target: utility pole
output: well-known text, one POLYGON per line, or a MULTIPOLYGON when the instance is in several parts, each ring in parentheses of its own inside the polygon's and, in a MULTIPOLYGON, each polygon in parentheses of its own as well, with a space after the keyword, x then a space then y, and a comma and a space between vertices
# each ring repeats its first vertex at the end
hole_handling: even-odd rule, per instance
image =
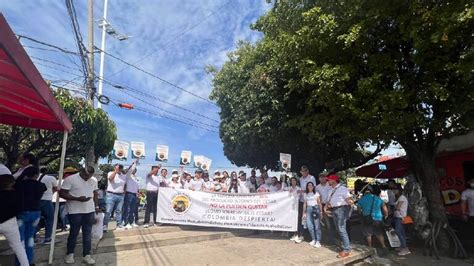
MULTIPOLYGON (((87 85, 88 89, 88 96, 87 98, 90 104, 94 107, 95 84, 94 83, 94 29, 93 6, 93 0, 88 0, 88 58, 89 64, 87 85)), ((95 158, 94 145, 90 145, 87 150, 85 161, 86 166, 91 166, 95 167, 95 158)))
MULTIPOLYGON (((104 54, 105 48, 106 28, 107 19, 106 21, 107 14, 107 10, 108 0, 104 0, 104 7, 102 23, 102 33, 101 42, 100 61, 99 78, 98 93, 99 97, 103 92, 103 84, 104 66, 105 52, 104 54)), ((103 107, 100 101, 98 101, 97 106, 99 108, 103 107)))
POLYGON ((94 29, 93 6, 93 0, 88 0, 88 51, 89 49, 88 57, 89 61, 88 80, 88 100, 94 107, 94 96, 95 92, 94 77, 94 29))

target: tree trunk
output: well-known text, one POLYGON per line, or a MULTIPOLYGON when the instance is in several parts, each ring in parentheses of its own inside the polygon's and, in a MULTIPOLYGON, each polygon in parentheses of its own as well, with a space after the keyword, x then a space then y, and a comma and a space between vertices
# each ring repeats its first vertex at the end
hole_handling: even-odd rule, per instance
POLYGON ((427 154, 421 151, 416 154, 412 154, 407 151, 407 155, 412 163, 414 173, 420 182, 423 190, 424 195, 427 199, 429 212, 429 216, 431 221, 439 221, 446 222, 447 218, 440 190, 440 180, 437 171, 435 156, 435 154, 427 154))
POLYGON ((89 166, 95 167, 96 159, 95 157, 94 146, 92 146, 92 145, 88 147, 85 159, 85 163, 86 167, 89 166))

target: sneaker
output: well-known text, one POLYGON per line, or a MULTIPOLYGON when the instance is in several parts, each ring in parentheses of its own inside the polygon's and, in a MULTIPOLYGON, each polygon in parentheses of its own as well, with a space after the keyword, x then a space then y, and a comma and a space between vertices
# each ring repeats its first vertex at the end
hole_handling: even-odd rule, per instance
POLYGON ((314 246, 316 242, 315 240, 311 240, 313 241, 309 242, 309 245, 314 246))
POLYGON ((74 258, 74 254, 72 252, 71 254, 67 254, 65 258, 65 263, 68 264, 74 264, 75 262, 74 258))
POLYGON ((291 241, 295 241, 297 237, 297 235, 295 235, 291 237, 290 240, 291 241))
POLYGON ((142 227, 147 228, 149 227, 149 224, 143 224, 145 225, 142 227))
POLYGON ((116 228, 117 231, 121 231, 127 229, 123 226, 121 225, 116 228))
POLYGON ((140 227, 135 223, 134 222, 131 226, 134 228, 140 227))
POLYGON ((95 260, 90 256, 92 255, 87 255, 83 257, 82 262, 90 265, 91 264, 95 264, 95 260))
POLYGON ((343 252, 340 252, 337 256, 337 258, 345 258, 349 256, 350 256, 351 252, 341 251, 343 252))
POLYGON ((320 248, 321 246, 320 242, 318 241, 316 241, 314 245, 315 248, 320 248))
POLYGON ((128 224, 125 226, 125 230, 126 228, 128 230, 133 228, 132 225, 128 224))
POLYGON ((411 251, 407 248, 405 249, 404 249, 399 252, 398 253, 399 256, 403 256, 411 254, 411 251))
POLYGON ((298 244, 303 242, 304 238, 302 237, 297 237, 295 240, 296 244, 297 242, 298 244))

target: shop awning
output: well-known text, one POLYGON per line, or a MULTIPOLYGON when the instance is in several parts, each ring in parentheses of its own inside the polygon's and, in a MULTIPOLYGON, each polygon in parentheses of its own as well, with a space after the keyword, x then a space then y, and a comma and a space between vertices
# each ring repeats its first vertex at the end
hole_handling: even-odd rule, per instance
POLYGON ((356 175, 362 177, 373 177, 389 179, 392 178, 400 178, 405 177, 408 173, 411 167, 410 163, 406 157, 398 157, 391 159, 385 160, 374 164, 366 165, 361 167, 356 170, 356 175), (379 170, 382 168, 382 169, 387 169, 383 171, 379 170), (382 164, 386 167, 381 167, 382 164))
POLYGON ((4 124, 58 131, 65 131, 70 132, 72 128, 71 122, 53 95, 50 89, 18 40, 2 14, 0 12, 0 123, 4 124))

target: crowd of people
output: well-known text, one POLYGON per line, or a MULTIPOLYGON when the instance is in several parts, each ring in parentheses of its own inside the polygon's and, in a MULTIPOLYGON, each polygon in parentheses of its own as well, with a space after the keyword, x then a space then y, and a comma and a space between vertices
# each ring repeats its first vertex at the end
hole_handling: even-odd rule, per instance
MULTIPOLYGON (((320 248, 323 237, 329 245, 334 245, 337 238, 340 239, 342 250, 338 255, 339 258, 348 257, 351 252, 348 221, 355 209, 360 211, 362 230, 369 247, 372 247, 372 237, 376 237, 383 250, 387 250, 384 233, 387 226, 394 228, 400 242, 397 255, 403 256, 410 254, 406 241, 404 222, 407 215, 408 201, 404 195, 402 186, 391 180, 387 183, 383 193, 378 185, 362 184, 362 188, 351 191, 341 183, 337 174, 320 173, 317 179, 311 175, 307 166, 301 166, 300 177, 270 176, 266 170, 261 170, 259 177, 254 169, 248 178, 245 172, 215 171, 211 179, 208 172, 196 169, 193 175, 182 168, 172 170, 169 177, 167 169, 159 165, 152 167, 145 179, 145 192, 140 190, 140 179, 137 175, 138 159, 126 169, 122 164, 115 164, 113 171, 107 173, 107 184, 99 187, 98 180, 93 176, 96 171, 92 166, 77 170, 69 167, 65 169, 63 183, 59 184, 55 177, 46 174, 46 169, 40 169, 37 165, 36 158, 31 154, 24 154, 18 161, 20 167, 14 174, 6 167, 0 164, 0 199, 3 203, 0 212, 0 233, 5 235, 11 248, 15 252, 18 265, 29 265, 34 263, 34 243, 50 244, 53 230, 54 203, 59 196, 59 228, 69 231, 65 261, 69 265, 75 262, 74 252, 79 232, 82 231, 83 253, 83 262, 90 264, 96 263, 91 256, 91 230, 98 213, 104 212, 103 231, 107 232, 109 223, 113 216, 117 225, 117 230, 125 230, 139 227, 138 207, 145 205, 144 229, 156 225, 157 219, 157 199, 160 188, 166 187, 196 191, 231 193, 262 193, 286 191, 298 200, 298 229, 289 240, 299 243, 304 242, 306 233, 311 237, 306 239, 312 247, 320 248), (36 236, 41 217, 45 228, 43 239, 36 236)), ((463 210, 467 216, 473 218, 471 195, 466 192, 462 196, 463 210)))

